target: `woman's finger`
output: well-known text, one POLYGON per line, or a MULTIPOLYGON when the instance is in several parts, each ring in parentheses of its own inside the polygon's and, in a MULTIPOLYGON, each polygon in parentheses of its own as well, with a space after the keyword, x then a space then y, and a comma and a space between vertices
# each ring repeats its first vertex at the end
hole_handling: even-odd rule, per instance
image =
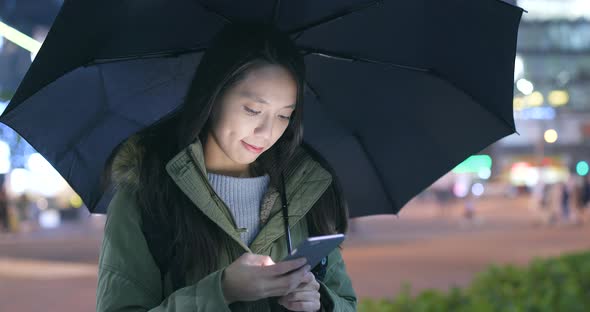
POLYGON ((292 291, 314 290, 315 291, 319 290, 320 286, 320 285, 315 278, 314 274, 312 272, 308 272, 298 287, 292 291))
POLYGON ((293 302, 294 301, 315 301, 320 299, 320 294, 318 291, 312 290, 306 290, 304 291, 296 291, 289 294, 283 297, 285 299, 284 300, 293 302))
POLYGON ((292 273, 278 277, 269 277, 268 279, 267 288, 270 296, 283 296, 291 292, 299 287, 305 279, 307 272, 309 272, 309 265, 305 265, 305 266, 292 273))
POLYGON ((283 299, 284 300, 279 300, 278 303, 286 308, 291 311, 316 311, 320 310, 321 306, 321 304, 319 300, 315 301, 287 301, 283 299))

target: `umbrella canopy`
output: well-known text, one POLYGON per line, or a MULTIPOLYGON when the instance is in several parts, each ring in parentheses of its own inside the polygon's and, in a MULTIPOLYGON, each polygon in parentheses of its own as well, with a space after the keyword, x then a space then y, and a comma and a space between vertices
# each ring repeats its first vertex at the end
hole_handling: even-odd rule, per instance
POLYGON ((255 5, 239 1, 143 0, 135 1, 65 2, 36 58, 0 120, 16 130, 51 163, 79 194, 92 212, 104 212, 112 194, 100 191, 100 173, 113 149, 126 138, 176 109, 182 102, 201 57, 213 37, 225 24, 240 21, 268 21, 289 34, 304 55, 307 69, 305 94, 304 141, 326 158, 340 179, 352 217, 397 212, 414 196, 467 157, 503 137, 515 132, 512 108, 514 66, 517 32, 522 10, 499 0, 463 1, 458 0, 384 1, 256 1, 255 5))

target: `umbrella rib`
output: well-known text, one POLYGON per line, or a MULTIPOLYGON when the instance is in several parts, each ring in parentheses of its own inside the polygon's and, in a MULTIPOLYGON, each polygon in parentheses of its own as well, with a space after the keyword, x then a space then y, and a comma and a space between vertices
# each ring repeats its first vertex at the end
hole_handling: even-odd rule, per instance
POLYGON ((273 11, 273 16, 272 20, 275 25, 277 24, 279 16, 279 12, 281 1, 279 0, 275 0, 275 3, 273 11))
MULTIPOLYGON (((119 116, 140 126, 143 127, 144 125, 136 120, 134 120, 128 117, 112 111, 107 107, 103 106, 100 113, 99 112, 99 117, 95 119, 92 123, 88 124, 74 139, 70 140, 62 152, 55 157, 56 160, 61 160, 67 152, 71 149, 76 150, 74 146, 78 142, 83 138, 89 135, 92 129, 94 129, 96 125, 100 124, 106 117, 108 112, 114 113, 119 116)), ((101 68, 97 68, 100 74, 100 78, 103 89, 105 89, 104 78, 101 68)), ((107 97, 103 96, 105 103, 107 97)))
MULTIPOLYGON (((66 146, 60 154, 56 155, 56 160, 61 160, 67 152, 71 149, 73 149, 77 142, 78 142, 83 138, 87 136, 94 127, 102 121, 105 117, 107 109, 106 107, 102 106, 99 113, 97 113, 98 117, 92 122, 87 125, 82 131, 78 132, 78 135, 74 139, 70 140, 66 146)), ((102 75, 102 71, 99 67, 98 70, 103 91, 105 87, 103 73, 102 75)), ((106 96, 102 95, 103 100, 106 100, 106 96)), ((104 91, 101 93, 104 94, 104 91)))
POLYGON ((396 202, 389 192, 384 178, 380 173, 373 159, 366 148, 360 136, 356 132, 352 132, 352 137, 356 139, 363 152, 366 156, 368 161, 371 166, 381 185, 387 199, 391 205, 393 211, 398 211, 403 207, 398 207, 396 202))
POLYGON ((289 35, 297 33, 295 39, 298 39, 305 31, 330 22, 347 16, 359 11, 369 8, 377 4, 381 4, 385 0, 377 0, 370 3, 361 5, 354 7, 348 9, 326 17, 320 20, 308 25, 297 28, 293 30, 289 31, 289 35))
POLYGON ((368 59, 355 56, 346 55, 324 50, 314 49, 304 47, 300 47, 300 49, 304 50, 306 55, 311 54, 333 59, 351 62, 360 62, 369 63, 400 68, 410 70, 418 71, 430 74, 435 77, 450 84, 457 90, 459 90, 489 113, 499 119, 512 131, 518 133, 514 127, 506 120, 501 116, 490 111, 487 107, 483 105, 474 97, 449 79, 432 69, 427 69, 397 64, 394 63, 368 59))
POLYGON ((74 154, 73 160, 68 169, 67 178, 65 179, 69 182, 72 176, 73 170, 78 160, 82 156, 77 148, 75 148, 74 151, 75 156, 74 154))
POLYGON ((461 88, 455 83, 451 80, 445 77, 438 72, 431 69, 430 74, 447 83, 457 90, 459 90, 474 102, 480 106, 486 111, 494 117, 495 117, 502 121, 503 124, 508 127, 508 129, 520 135, 512 125, 500 115, 493 112, 479 101, 472 95, 461 88))
POLYGON ((395 67, 410 70, 424 72, 430 72, 430 69, 421 68, 407 65, 403 65, 394 63, 377 60, 374 60, 352 55, 341 54, 336 52, 305 47, 299 46, 300 49, 303 50, 305 55, 312 54, 317 55, 323 57, 339 60, 351 62, 361 62, 395 67))
MULTIPOLYGON (((354 131, 351 135, 357 141, 363 152, 366 156, 378 179, 390 204, 394 211, 401 209, 401 207, 396 207, 397 203, 387 190, 385 181, 383 177, 380 173, 373 159, 368 152, 360 136, 354 131)), ((310 84, 306 81, 305 83, 316 98, 319 104, 320 103, 320 99, 319 95, 310 84)))
POLYGON ((202 3, 202 2, 198 0, 194 1, 197 2, 202 8, 211 13, 221 18, 227 22, 228 23, 232 23, 232 21, 226 16, 212 9, 208 6, 202 3))
MULTIPOLYGON (((70 149, 74 149, 75 153, 79 153, 74 146, 75 142, 79 142, 82 138, 86 137, 94 127, 105 119, 106 114, 104 113, 93 123, 86 127, 75 139, 70 141, 64 151, 56 156, 56 161, 57 159, 61 160, 64 156, 70 149)), ((111 111, 112 112, 126 120, 130 121, 135 124, 139 125, 140 127, 144 127, 144 125, 136 120, 132 119, 128 117, 115 112, 111 111)), ((68 175, 69 178, 69 172, 68 175)))
POLYGON ((318 92, 315 91, 315 90, 307 80, 304 81, 305 85, 307 85, 308 89, 312 92, 318 102, 319 102, 320 98, 318 92))
MULTIPOLYGON (((310 83, 306 80, 304 82, 307 87, 313 95, 318 103, 321 104, 321 99, 319 95, 319 94, 310 83)), ((338 126, 344 129, 346 128, 341 123, 336 120, 332 120, 332 122, 336 123, 338 126)))
POLYGON ((180 55, 191 53, 197 53, 205 51, 209 47, 203 46, 180 50, 172 50, 141 54, 132 55, 116 57, 110 58, 98 59, 93 60, 83 65, 85 67, 103 64, 106 63, 112 63, 117 62, 134 60, 141 59, 157 58, 168 57, 176 57, 180 55))

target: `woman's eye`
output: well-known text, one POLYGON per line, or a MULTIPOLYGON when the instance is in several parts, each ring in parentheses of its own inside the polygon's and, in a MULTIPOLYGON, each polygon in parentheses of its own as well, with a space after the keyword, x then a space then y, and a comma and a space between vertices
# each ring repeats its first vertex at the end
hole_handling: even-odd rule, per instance
POLYGON ((244 105, 244 110, 250 114, 252 115, 256 115, 260 113, 260 111, 256 111, 249 108, 245 106, 244 105))
MULTIPOLYGON (((256 111, 251 109, 246 106, 243 106, 244 110, 250 115, 257 115, 261 113, 261 111, 256 111)), ((279 115, 279 118, 287 121, 291 119, 291 116, 287 116, 279 115)))

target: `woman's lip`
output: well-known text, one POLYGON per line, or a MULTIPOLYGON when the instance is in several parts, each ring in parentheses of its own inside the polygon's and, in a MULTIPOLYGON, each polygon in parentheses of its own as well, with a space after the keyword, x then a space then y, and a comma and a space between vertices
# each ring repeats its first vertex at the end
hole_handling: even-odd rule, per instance
POLYGON ((250 148, 252 151, 256 152, 260 152, 264 149, 263 148, 257 147, 249 144, 243 141, 241 141, 245 146, 250 148))

